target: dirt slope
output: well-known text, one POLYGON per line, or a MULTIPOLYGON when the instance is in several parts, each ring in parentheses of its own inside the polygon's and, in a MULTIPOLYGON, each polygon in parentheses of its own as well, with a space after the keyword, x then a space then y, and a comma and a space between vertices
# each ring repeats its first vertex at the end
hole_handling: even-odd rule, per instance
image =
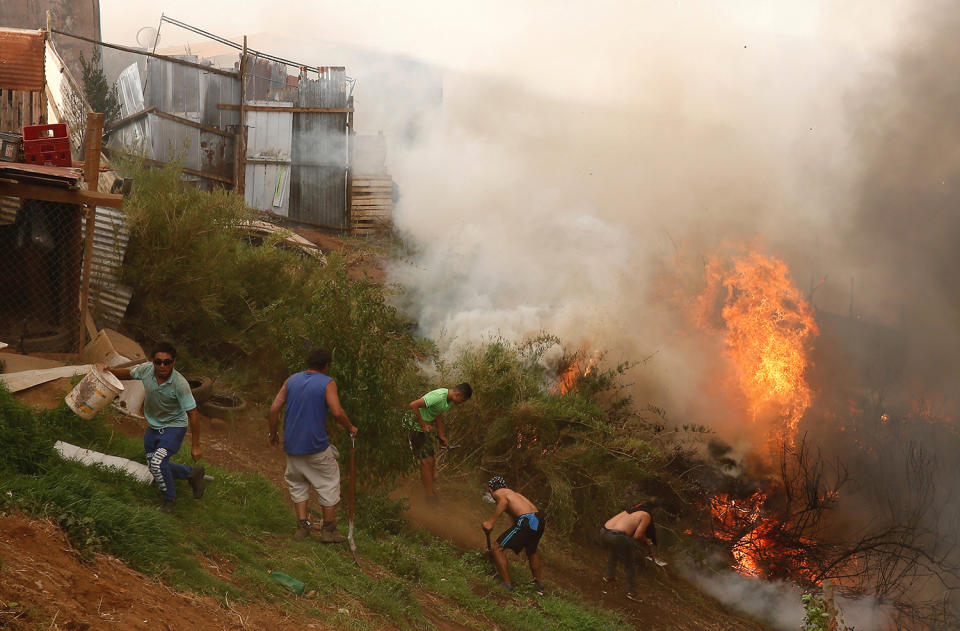
POLYGON ((179 593, 130 569, 116 558, 98 554, 91 564, 81 561, 62 532, 50 523, 28 519, 20 515, 0 516, 0 628, 21 629, 49 628, 77 631, 107 628, 152 631, 159 629, 189 629, 201 631, 228 629, 277 629, 326 628, 313 621, 292 619, 278 608, 263 604, 252 607, 231 604, 232 611, 211 598, 179 593))

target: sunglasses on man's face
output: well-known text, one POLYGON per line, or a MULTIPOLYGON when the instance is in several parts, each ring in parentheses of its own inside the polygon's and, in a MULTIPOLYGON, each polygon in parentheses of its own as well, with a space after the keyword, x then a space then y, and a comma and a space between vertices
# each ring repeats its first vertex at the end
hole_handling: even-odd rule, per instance
POLYGON ((175 360, 173 359, 156 359, 152 362, 157 366, 168 366, 173 364, 175 360))

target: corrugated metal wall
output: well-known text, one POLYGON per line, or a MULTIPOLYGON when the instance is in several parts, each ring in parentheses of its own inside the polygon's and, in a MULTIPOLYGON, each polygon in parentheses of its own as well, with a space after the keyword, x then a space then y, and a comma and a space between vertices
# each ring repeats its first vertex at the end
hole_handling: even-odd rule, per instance
MULTIPOLYGON (((98 206, 95 217, 93 255, 91 263, 90 291, 88 305, 97 323, 101 326, 117 329, 122 321, 132 296, 132 289, 120 284, 121 269, 130 236, 124 211, 98 206)), ((83 225, 84 239, 86 231, 86 221, 83 225)))
MULTIPOLYGON (((347 113, 296 112, 293 119, 293 163, 292 167, 290 216, 327 226, 348 229, 347 198, 347 113)), ((346 108, 347 101, 345 69, 326 67, 317 80, 300 79, 297 107, 346 108)))
POLYGON ((0 88, 11 90, 20 90, 38 92, 44 90, 44 32, 12 29, 0 29, 0 88))
MULTIPOLYGON (((266 111, 251 110, 247 114, 247 154, 245 198, 249 206, 285 216, 289 215, 289 200, 291 152, 294 114, 290 112, 266 111)), ((292 106, 291 102, 276 102, 254 101, 251 105, 266 104, 274 106, 292 106)))

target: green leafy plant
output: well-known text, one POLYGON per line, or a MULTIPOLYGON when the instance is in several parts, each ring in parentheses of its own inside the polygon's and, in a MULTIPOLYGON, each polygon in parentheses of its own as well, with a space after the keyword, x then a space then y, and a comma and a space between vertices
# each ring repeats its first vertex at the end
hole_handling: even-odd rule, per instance
POLYGON ((818 594, 804 593, 801 598, 805 613, 804 623, 801 631, 854 631, 852 627, 847 626, 839 613, 835 614, 835 624, 831 625, 831 616, 826 603, 824 596, 818 594))

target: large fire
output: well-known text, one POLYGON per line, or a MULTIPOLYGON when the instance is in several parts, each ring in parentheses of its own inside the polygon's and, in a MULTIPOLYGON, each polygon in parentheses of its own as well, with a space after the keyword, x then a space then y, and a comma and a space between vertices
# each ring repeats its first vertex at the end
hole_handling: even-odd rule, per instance
POLYGON ((753 422, 763 422, 772 424, 772 436, 793 444, 798 422, 811 403, 811 391, 806 379, 809 346, 818 332, 810 305, 791 280, 787 267, 781 260, 755 253, 734 257, 730 264, 721 264, 716 258, 706 266, 707 289, 700 298, 699 316, 702 322, 714 328, 719 324, 713 316, 719 303, 726 351, 732 366, 737 386, 745 401, 745 407, 753 422))
MULTIPOLYGON (((812 572, 807 568, 802 550, 792 546, 784 545, 779 537, 781 529, 787 526, 764 511, 764 505, 768 498, 767 494, 758 490, 749 497, 738 500, 722 493, 711 498, 711 534, 719 539, 731 542, 730 552, 734 560, 733 569, 745 576, 766 578, 772 576, 787 578, 795 575, 816 582, 812 572)), ((797 541, 803 544, 814 544, 812 540, 801 538, 797 541)))

